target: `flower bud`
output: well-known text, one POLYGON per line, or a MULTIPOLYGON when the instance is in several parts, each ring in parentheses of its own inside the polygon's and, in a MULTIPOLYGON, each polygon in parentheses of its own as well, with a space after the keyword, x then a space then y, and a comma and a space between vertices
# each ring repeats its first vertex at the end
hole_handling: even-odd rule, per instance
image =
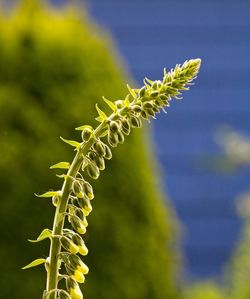
POLYGON ((74 180, 73 185, 72 183, 72 188, 74 193, 77 197, 78 198, 83 198, 84 194, 83 192, 82 183, 78 180, 74 180))
POLYGON ((109 142, 110 146, 115 147, 118 145, 118 137, 117 133, 112 133, 114 132, 109 131, 108 136, 108 144, 109 142))
POLYGON ((105 145, 105 153, 104 158, 108 160, 110 160, 112 157, 112 153, 109 147, 107 146, 109 145, 105 145))
POLYGON ((104 170, 105 168, 105 162, 102 156, 98 156, 98 154, 95 159, 96 166, 101 170, 104 170))
POLYGON ((148 109, 147 111, 148 115, 152 116, 153 118, 155 115, 155 111, 154 113, 153 109, 148 109))
POLYGON ((160 109, 156 106, 155 105, 152 109, 155 113, 159 113, 160 111, 160 109))
POLYGON ((117 131, 118 138, 118 142, 122 144, 123 144, 125 139, 124 140, 124 136, 122 132, 120 130, 118 133, 117 131))
POLYGON ((66 250, 74 254, 79 252, 79 247, 75 244, 68 238, 64 236, 62 236, 60 240, 62 247, 66 250))
POLYGON ((59 290, 58 293, 58 299, 71 299, 71 296, 64 290, 59 290))
POLYGON ((132 111, 136 113, 140 113, 142 109, 139 105, 135 105, 131 107, 132 111))
POLYGON ((131 126, 129 121, 125 118, 123 120, 122 118, 121 124, 122 124, 121 128, 122 132, 126 135, 129 135, 130 134, 131 126))
POLYGON ((97 155, 104 156, 105 154, 105 147, 103 143, 99 140, 95 142, 93 146, 94 150, 99 154, 97 155))
POLYGON ((82 222, 85 227, 89 226, 88 225, 88 223, 85 216, 84 212, 80 209, 79 208, 75 210, 75 214, 82 222))
POLYGON ((83 296, 81 290, 80 291, 79 285, 77 289, 71 289, 70 291, 70 295, 72 299, 83 299, 83 296))
POLYGON ((94 197, 93 189, 90 183, 85 181, 83 184, 83 188, 84 194, 86 194, 87 198, 88 197, 91 201, 94 197))
POLYGON ((118 109, 122 109, 123 107, 123 101, 121 100, 117 100, 116 102, 115 100, 115 105, 116 105, 118 109))
POLYGON ((139 118, 135 116, 131 116, 131 119, 130 117, 132 127, 138 128, 141 127, 142 124, 140 119, 139 118))
POLYGON ((153 89, 157 89, 157 81, 155 81, 152 85, 152 87, 153 89))
MULTIPOLYGON (((54 297, 57 296, 57 290, 55 289, 56 290, 46 291, 44 293, 43 298, 48 299, 52 299, 56 298, 54 297)), ((57 298, 59 297, 56 297, 57 298)))
POLYGON ((141 113, 141 117, 147 120, 149 119, 148 115, 146 111, 142 111, 141 113))
POLYGON ((89 128, 84 128, 82 131, 82 137, 83 141, 88 142, 92 134, 92 132, 93 130, 89 128))
POLYGON ((157 88, 160 89, 161 89, 163 85, 161 81, 159 79, 157 82, 157 88))
POLYGON ((72 237, 72 241, 79 247, 79 253, 84 256, 88 254, 88 250, 83 240, 80 235, 76 234, 72 237))
POLYGON ((75 278, 69 277, 67 277, 66 282, 66 286, 69 293, 71 297, 71 299, 83 299, 83 297, 80 289, 78 284, 77 283, 74 279, 75 278))
POLYGON ((88 163, 87 168, 86 166, 87 172, 88 174, 91 178, 96 179, 99 177, 100 173, 99 169, 93 162, 89 162, 91 163, 88 163))
POLYGON ((150 101, 146 101, 148 102, 144 102, 143 105, 143 109, 147 109, 145 110, 149 109, 152 109, 153 107, 153 103, 150 101))
POLYGON ((120 129, 120 128, 119 124, 115 121, 111 121, 109 125, 111 132, 114 132, 115 133, 119 131, 120 129))
POLYGON ((160 95, 160 99, 165 102, 168 102, 170 99, 170 97, 165 95, 160 95))
POLYGON ((77 255, 73 254, 71 254, 71 256, 70 254, 68 258, 71 268, 72 268, 79 271, 85 275, 88 274, 89 270, 88 266, 82 262, 82 261, 77 255))
POLYGON ((52 197, 52 203, 56 208, 58 206, 60 199, 61 198, 57 195, 56 195, 52 197))
POLYGON ((154 98, 158 96, 159 95, 159 91, 155 90, 157 91, 154 91, 149 95, 154 98))
POLYGON ((139 96, 142 97, 145 95, 146 91, 146 87, 145 86, 141 88, 139 92, 139 96))
POLYGON ((48 273, 50 266, 50 259, 51 258, 47 257, 45 263, 45 268, 48 273))
POLYGON ((83 199, 79 199, 78 202, 79 207, 81 208, 85 216, 88 216, 91 211, 92 211, 92 207, 88 198, 84 197, 83 199))
MULTIPOLYGON (((83 222, 78 216, 74 215, 72 217, 71 215, 69 219, 72 226, 74 230, 80 234, 85 234, 86 232, 86 227, 85 227, 83 222)), ((79 248, 78 249, 79 251, 79 248)))
POLYGON ((87 156, 93 161, 94 161, 97 154, 95 153, 97 152, 95 152, 91 150, 91 151, 88 152, 87 156))
POLYGON ((83 273, 78 270, 75 270, 73 276, 75 280, 79 283, 84 283, 85 279, 84 275, 83 274, 83 273))

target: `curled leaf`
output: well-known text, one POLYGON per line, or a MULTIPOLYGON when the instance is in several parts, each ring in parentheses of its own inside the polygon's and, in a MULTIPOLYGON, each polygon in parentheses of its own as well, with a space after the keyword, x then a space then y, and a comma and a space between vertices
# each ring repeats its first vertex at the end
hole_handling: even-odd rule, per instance
POLYGON ((39 242, 47 238, 50 238, 52 235, 52 231, 49 229, 44 229, 37 238, 36 240, 29 240, 27 241, 32 242, 34 243, 39 242))
POLYGON ((97 106, 95 106, 98 113, 99 117, 95 119, 97 120, 101 122, 102 122, 107 119, 107 117, 105 113, 98 107, 98 104, 95 105, 97 106))
POLYGON ((40 195, 38 194, 34 194, 38 197, 47 198, 51 197, 56 196, 59 194, 59 191, 49 191, 47 192, 46 192, 40 195))

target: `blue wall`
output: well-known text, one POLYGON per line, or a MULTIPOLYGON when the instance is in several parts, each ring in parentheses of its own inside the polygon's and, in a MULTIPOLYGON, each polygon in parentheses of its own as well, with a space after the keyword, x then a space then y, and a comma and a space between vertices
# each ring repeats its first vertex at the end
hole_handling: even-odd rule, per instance
POLYGON ((240 222, 236 215, 234 198, 250 186, 249 171, 235 173, 228 175, 217 173, 209 166, 211 157, 218 154, 220 150, 215 141, 214 135, 221 124, 228 124, 242 132, 250 132, 250 71, 250 0, 211 0, 207 1, 195 0, 154 0, 92 0, 87 2, 87 6, 94 19, 111 32, 120 52, 127 62, 130 70, 136 80, 141 83, 144 76, 154 79, 161 79, 163 67, 171 67, 189 58, 201 57, 203 61, 202 69, 194 87, 184 97, 184 102, 173 102, 167 117, 163 114, 154 125, 154 136, 158 157, 163 166, 163 182, 175 205, 179 216, 184 226, 183 239, 189 277, 205 277, 219 275, 224 264, 229 260, 240 234, 240 222))
POLYGON ((238 0, 212 0, 206 1, 196 0, 164 0, 123 0, 93 0, 88 2, 89 11, 99 23, 110 30, 121 53, 127 62, 130 70, 140 84, 145 75, 153 79, 161 78, 163 67, 172 67, 188 58, 201 57, 203 61, 202 69, 194 87, 185 96, 183 102, 173 102, 167 117, 163 114, 154 125, 154 135, 159 159, 163 165, 163 182, 175 205, 179 216, 184 225, 183 241, 188 264, 189 276, 202 277, 218 275, 232 253, 240 233, 240 222, 236 215, 234 198, 241 192, 249 187, 250 181, 246 172, 228 175, 217 173, 209 167, 209 158, 220 153, 214 137, 219 126, 226 123, 243 132, 250 132, 250 1, 238 0))

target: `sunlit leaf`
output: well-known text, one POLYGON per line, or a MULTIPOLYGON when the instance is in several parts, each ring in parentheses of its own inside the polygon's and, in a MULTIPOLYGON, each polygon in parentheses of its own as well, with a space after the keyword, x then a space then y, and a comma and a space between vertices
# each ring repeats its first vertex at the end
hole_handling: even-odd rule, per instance
POLYGON ((83 130, 87 128, 91 130, 93 130, 93 127, 89 125, 85 125, 75 128, 75 130, 83 130))
POLYGON ((51 197, 56 196, 58 195, 58 191, 49 191, 47 192, 46 192, 40 195, 38 194, 34 194, 38 197, 47 198, 51 197))
POLYGON ((113 111, 117 110, 117 108, 115 104, 111 101, 107 99, 103 96, 104 97, 102 97, 105 102, 113 111))
POLYGON ((95 105, 97 106, 95 106, 100 118, 102 119, 102 121, 106 120, 107 118, 106 114, 98 107, 98 104, 95 105))
POLYGON ((61 140, 70 145, 74 147, 79 148, 81 145, 81 143, 77 142, 78 141, 64 139, 63 137, 60 137, 61 140))
POLYGON ((129 107, 130 106, 130 102, 129 97, 130 99, 130 95, 127 95, 124 101, 125 107, 129 107))
POLYGON ((43 258, 39 258, 41 259, 37 259, 33 261, 27 265, 22 268, 22 269, 26 269, 34 267, 45 263, 46 260, 43 258))
POLYGON ((69 169, 70 165, 70 163, 68 162, 60 162, 58 163, 51 166, 50 165, 50 169, 69 169))
POLYGON ((137 95, 134 89, 132 89, 127 83, 127 87, 129 91, 133 98, 136 98, 137 96, 137 95))
POLYGON ((99 116, 95 118, 98 122, 102 123, 104 120, 101 116, 99 116))

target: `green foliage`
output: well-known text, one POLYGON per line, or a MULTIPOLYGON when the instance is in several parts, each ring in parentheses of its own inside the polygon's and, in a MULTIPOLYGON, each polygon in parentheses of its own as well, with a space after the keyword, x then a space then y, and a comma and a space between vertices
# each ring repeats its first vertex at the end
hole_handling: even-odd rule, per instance
MULTIPOLYGON (((0 139, 1 157, 0 161, 1 201, 1 245, 0 250, 1 276, 0 285, 2 298, 38 298, 44 288, 44 272, 35 269, 32 274, 20 270, 24 263, 47 252, 47 240, 43 246, 38 245, 36 250, 24 241, 29 237, 35 238, 44 227, 51 227, 53 212, 48 202, 32 196, 35 192, 41 194, 52 186, 60 188, 61 180, 48 173, 48 166, 59 160, 68 161, 72 159, 72 150, 62 146, 58 136, 71 137, 73 129, 83 123, 93 123, 94 104, 103 94, 112 100, 125 95, 123 84, 125 76, 116 60, 111 58, 114 54, 108 38, 90 23, 86 16, 79 16, 73 8, 58 12, 38 6, 34 11, 29 0, 27 5, 22 5, 6 18, 3 13, 0 19, 0 129, 0 139)), ((127 298, 131 299, 164 298, 176 298, 176 265, 177 257, 175 245, 175 225, 170 208, 165 209, 157 178, 157 171, 151 150, 146 147, 149 143, 144 133, 133 132, 126 143, 116 151, 112 160, 107 166, 109 169, 95 185, 97 199, 94 203, 95 211, 91 216, 86 243, 91 250, 87 262, 91 270, 85 288, 86 298, 127 298)))
POLYGON ((195 283, 185 289, 183 299, 224 299, 228 298, 225 294, 223 289, 213 281, 204 281, 199 283, 195 283))
POLYGON ((246 299, 250 298, 250 288, 249 284, 250 266, 250 257, 249 253, 250 243, 250 220, 246 219, 244 223, 243 231, 241 235, 241 238, 238 244, 232 259, 226 270, 226 276, 228 284, 229 294, 228 298, 233 299, 246 299))

